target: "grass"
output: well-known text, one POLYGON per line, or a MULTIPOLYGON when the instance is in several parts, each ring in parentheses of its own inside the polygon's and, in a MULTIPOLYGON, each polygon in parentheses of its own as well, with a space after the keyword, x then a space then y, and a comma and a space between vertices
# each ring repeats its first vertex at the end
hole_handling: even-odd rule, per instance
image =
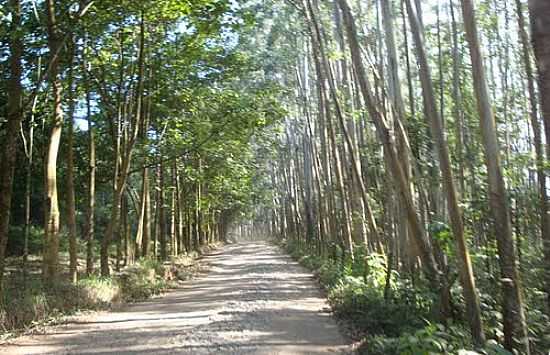
MULTIPOLYGON (((195 258, 217 246, 204 247, 201 252, 173 258, 169 261, 163 263, 151 258, 142 259, 109 277, 101 277, 94 275, 80 279, 75 285, 63 279, 51 286, 47 287, 43 285, 37 267, 40 260, 35 257, 31 258, 34 264, 31 272, 24 281, 21 273, 13 272, 6 278, 5 288, 0 296, 0 338, 6 338, 39 327, 60 322, 64 317, 73 315, 80 311, 108 309, 118 304, 142 301, 159 294, 169 288, 176 286, 178 282, 191 278, 198 270, 195 258)), ((14 259, 13 262, 16 266, 18 261, 14 259)))

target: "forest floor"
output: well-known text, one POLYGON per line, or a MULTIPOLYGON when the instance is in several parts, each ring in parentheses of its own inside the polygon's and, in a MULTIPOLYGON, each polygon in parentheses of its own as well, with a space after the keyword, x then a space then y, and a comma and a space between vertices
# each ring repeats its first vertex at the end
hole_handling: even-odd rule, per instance
POLYGON ((262 241, 227 245, 204 258, 202 262, 208 263, 208 271, 159 298, 145 302, 126 306, 114 312, 102 312, 73 319, 63 325, 50 328, 45 335, 26 336, 15 339, 9 345, 0 347, 0 353, 7 354, 233 354, 344 354, 349 352, 348 341, 342 336, 326 302, 311 274, 275 247, 262 241))

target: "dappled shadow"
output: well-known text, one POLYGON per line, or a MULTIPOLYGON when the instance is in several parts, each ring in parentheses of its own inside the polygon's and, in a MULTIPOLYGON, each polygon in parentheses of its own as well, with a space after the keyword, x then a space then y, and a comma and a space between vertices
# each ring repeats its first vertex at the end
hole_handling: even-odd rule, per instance
POLYGON ((139 354, 143 353, 160 354, 319 354, 336 353, 345 346, 345 341, 340 335, 334 322, 326 311, 326 305, 313 281, 311 275, 289 258, 280 254, 277 248, 261 243, 226 245, 223 253, 217 252, 204 256, 203 260, 209 264, 210 270, 208 274, 186 283, 180 288, 171 291, 164 297, 129 306, 116 312, 104 313, 89 319, 80 319, 58 328, 52 335, 23 339, 10 348, 16 354, 139 354))

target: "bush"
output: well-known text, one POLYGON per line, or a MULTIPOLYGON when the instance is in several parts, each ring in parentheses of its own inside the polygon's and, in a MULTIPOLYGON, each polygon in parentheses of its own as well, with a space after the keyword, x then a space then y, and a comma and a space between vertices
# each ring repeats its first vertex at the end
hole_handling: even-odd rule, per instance
POLYGON ((61 313, 70 314, 82 308, 88 308, 96 302, 91 296, 86 288, 81 285, 75 285, 68 283, 60 282, 51 287, 44 287, 40 281, 36 279, 28 282, 25 288, 20 281, 8 283, 8 285, 2 294, 0 302, 0 329, 4 332, 20 329, 36 324, 53 320, 61 313))
POLYGON ((397 336, 403 332, 408 331, 422 327, 424 323, 423 319, 427 317, 427 310, 400 299, 394 299, 386 300, 383 296, 383 290, 374 288, 366 283, 360 278, 349 276, 345 276, 329 291, 329 301, 333 308, 334 312, 338 315, 351 321, 355 327, 370 334, 378 334, 390 336, 397 336))
POLYGON ((339 281, 344 275, 341 265, 331 260, 326 260, 319 268, 319 278, 321 283, 325 288, 329 289, 336 285, 339 281))
POLYGON ((407 332, 398 337, 385 337, 377 336, 369 338, 365 341, 359 351, 359 354, 368 355, 398 354, 403 355, 419 355, 442 354, 457 354, 471 343, 469 337, 468 332, 457 327, 452 327, 446 328, 439 324, 430 324, 414 332, 407 332))
POLYGON ((300 259, 300 263, 303 265, 307 268, 313 270, 317 270, 323 265, 323 261, 320 257, 316 256, 309 255, 305 255, 300 259))
POLYGON ((142 300, 158 294, 168 286, 165 276, 163 264, 153 259, 143 259, 136 264, 109 278, 93 276, 80 280, 75 284, 67 282, 59 282, 49 288, 43 285, 38 275, 34 275, 24 284, 21 278, 13 277, 5 282, 6 287, 0 297, 0 330, 5 333, 35 325, 54 321, 61 315, 70 315, 79 310, 104 309, 122 301, 128 302, 142 300))
POLYGON ((164 267, 162 263, 152 258, 140 259, 135 265, 127 268, 116 277, 117 282, 120 287, 123 301, 128 302, 143 300, 160 293, 168 286, 164 278, 164 267))
POLYGON ((118 283, 111 278, 92 276, 78 281, 78 286, 82 288, 86 295, 86 297, 91 303, 84 308, 94 308, 98 306, 108 306, 119 302, 122 298, 122 290, 118 283))
POLYGON ((513 355, 494 341, 489 341, 484 349, 479 352, 468 350, 473 348, 471 338, 468 331, 460 327, 456 326, 446 327, 440 324, 430 324, 411 333, 407 332, 398 337, 371 336, 365 339, 357 353, 361 355, 384 355, 388 354, 411 355, 428 355, 437 354, 460 355, 513 355))

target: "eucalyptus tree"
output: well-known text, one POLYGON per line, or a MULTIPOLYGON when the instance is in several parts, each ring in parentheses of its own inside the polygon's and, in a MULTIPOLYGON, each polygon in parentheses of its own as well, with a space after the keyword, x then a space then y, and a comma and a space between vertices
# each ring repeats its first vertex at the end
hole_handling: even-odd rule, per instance
MULTIPOLYGON (((538 82, 541 112, 543 120, 546 139, 546 158, 550 160, 550 146, 549 142, 550 138, 550 5, 547 1, 535 0, 528 0, 532 35, 532 40, 538 71, 538 82)), ((547 224, 542 227, 546 228, 546 232, 543 236, 545 272, 546 277, 547 308, 550 313, 550 234, 547 224)), ((548 217, 543 215, 542 222, 543 224, 547 223, 548 217)), ((545 198, 545 192, 541 192, 541 198, 545 198)), ((533 113, 537 106, 533 105, 533 113)), ((544 205, 541 211, 545 212, 544 205)), ((548 202, 542 201, 543 205, 548 202)), ((521 36, 525 42, 524 36, 521 36)), ((545 180, 544 176, 540 177, 545 180)), ((541 188, 543 186, 541 181, 541 188)))
POLYGON ((444 133, 442 116, 443 110, 437 111, 435 95, 432 83, 431 71, 424 46, 424 39, 423 28, 417 12, 417 8, 413 7, 410 0, 406 0, 407 7, 420 68, 420 75, 426 115, 430 125, 431 133, 434 138, 439 158, 439 163, 443 179, 443 184, 446 191, 447 202, 452 231, 454 235, 459 253, 458 259, 460 264, 459 271, 465 299, 467 304, 467 313, 473 338, 478 346, 482 346, 486 342, 482 323, 479 296, 476 288, 472 265, 465 235, 462 212, 453 174, 447 140, 444 133))
POLYGON ((489 193, 489 200, 493 216, 493 224, 497 241, 502 278, 501 285, 503 292, 503 302, 505 345, 508 350, 516 349, 525 354, 529 354, 529 340, 524 310, 523 291, 517 268, 516 260, 517 256, 514 244, 509 205, 501 164, 500 151, 496 131, 495 120, 490 101, 485 70, 483 62, 473 4, 471 0, 461 0, 466 36, 469 46, 472 68, 473 82, 480 122, 480 126, 488 175, 489 193))

